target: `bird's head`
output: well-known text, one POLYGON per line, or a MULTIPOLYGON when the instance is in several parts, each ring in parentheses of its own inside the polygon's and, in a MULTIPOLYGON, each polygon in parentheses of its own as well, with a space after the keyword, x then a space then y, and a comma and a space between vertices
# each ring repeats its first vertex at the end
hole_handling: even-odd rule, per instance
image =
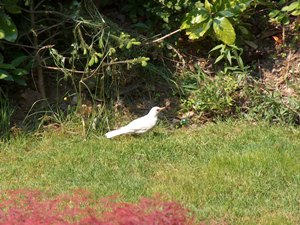
POLYGON ((157 116, 160 112, 166 108, 167 107, 160 107, 156 106, 152 108, 151 108, 150 112, 148 114, 155 116, 157 116))

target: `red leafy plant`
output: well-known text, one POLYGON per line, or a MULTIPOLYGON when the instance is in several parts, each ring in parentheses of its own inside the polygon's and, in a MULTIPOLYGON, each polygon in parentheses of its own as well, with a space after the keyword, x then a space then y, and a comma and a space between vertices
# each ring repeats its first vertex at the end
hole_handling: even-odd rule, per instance
POLYGON ((160 197, 146 198, 142 198, 138 203, 121 203, 116 201, 116 197, 104 198, 96 201, 88 192, 82 191, 77 191, 70 195, 62 195, 50 197, 39 191, 27 190, 13 190, 9 191, 4 191, 0 192, 0 225, 48 225, 52 224, 59 225, 190 225, 197 224, 187 209, 183 208, 179 203, 164 201, 160 197))

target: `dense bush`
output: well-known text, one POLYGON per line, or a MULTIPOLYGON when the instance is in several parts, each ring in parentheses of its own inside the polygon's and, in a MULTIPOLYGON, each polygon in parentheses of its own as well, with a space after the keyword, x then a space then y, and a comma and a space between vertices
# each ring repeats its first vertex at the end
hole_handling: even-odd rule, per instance
MULTIPOLYGON (((118 1, 105 0, 61 1, 58 5, 49 0, 43 2, 7 0, 0 4, 0 13, 3 29, 0 33, 0 44, 5 54, 0 53, 0 86, 14 93, 24 91, 15 84, 26 85, 31 89, 37 89, 44 104, 36 104, 30 108, 34 117, 27 117, 26 122, 32 118, 32 122, 43 121, 45 116, 67 118, 66 114, 80 115, 79 121, 86 125, 85 118, 80 113, 83 104, 90 110, 87 117, 91 116, 101 124, 101 129, 105 130, 113 114, 108 111, 121 102, 123 106, 140 98, 144 102, 147 95, 152 104, 161 104, 163 97, 158 91, 162 91, 178 98, 182 101, 181 108, 186 111, 192 109, 197 113, 211 119, 232 116, 238 117, 240 112, 265 118, 270 121, 298 121, 297 97, 290 105, 289 100, 282 100, 279 93, 274 100, 272 90, 260 91, 245 91, 244 83, 238 82, 241 73, 248 77, 259 72, 260 58, 270 57, 269 48, 283 48, 288 46, 285 42, 287 35, 287 25, 295 33, 299 27, 299 22, 296 18, 300 11, 299 1, 232 0, 228 1, 206 0, 201 1, 161 0, 144 1, 140 0, 118 1), (186 93, 185 89, 189 85, 189 78, 183 81, 181 75, 187 71, 193 74, 193 65, 204 58, 210 65, 210 71, 201 82, 194 85, 194 90, 186 93), (265 47, 261 42, 268 38, 274 42, 265 47), (291 107, 284 110, 286 104, 291 107), (73 107, 62 107, 66 104, 73 107)), ((299 41, 299 35, 292 34, 294 47, 299 41)), ((288 49, 282 53, 287 55, 288 49)))
POLYGON ((188 225, 196 224, 194 220, 189 214, 189 212, 176 202, 166 202, 159 198, 143 198, 137 203, 121 203, 116 201, 114 197, 97 200, 93 200, 92 196, 86 192, 82 191, 75 192, 73 195, 63 195, 52 198, 48 198, 42 193, 38 191, 20 190, 2 191, 0 194, 0 225, 36 225, 41 224, 46 225, 50 224, 63 225, 115 225, 188 225))

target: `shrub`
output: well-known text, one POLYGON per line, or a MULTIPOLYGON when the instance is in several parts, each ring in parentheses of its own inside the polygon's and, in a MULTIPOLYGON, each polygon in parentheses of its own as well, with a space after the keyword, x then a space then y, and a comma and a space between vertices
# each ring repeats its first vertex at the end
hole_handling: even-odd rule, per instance
POLYGON ((89 193, 82 191, 78 191, 71 195, 64 195, 49 199, 42 192, 29 190, 17 190, 13 191, 0 192, 0 225, 27 225, 46 224, 66 225, 64 224, 90 225, 94 224, 101 225, 145 225, 156 224, 173 225, 196 224, 191 216, 189 216, 188 211, 176 202, 165 202, 160 198, 143 198, 137 203, 120 203, 113 197, 105 199, 95 200, 89 193))

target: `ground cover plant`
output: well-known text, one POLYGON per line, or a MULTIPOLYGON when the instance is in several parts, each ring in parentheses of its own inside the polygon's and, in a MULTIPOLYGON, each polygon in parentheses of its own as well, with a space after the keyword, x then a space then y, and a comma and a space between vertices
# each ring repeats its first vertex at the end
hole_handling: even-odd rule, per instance
POLYGON ((0 155, 0 185, 2 190, 35 189, 41 190, 51 196, 70 193, 78 189, 85 189, 98 199, 118 194, 120 201, 137 203, 141 197, 152 197, 160 193, 166 201, 176 201, 196 215, 197 222, 213 223, 242 224, 299 224, 299 151, 300 147, 299 130, 292 127, 242 122, 227 122, 207 125, 201 128, 193 129, 166 130, 160 127, 153 132, 140 137, 121 137, 113 141, 100 137, 95 136, 83 141, 82 136, 68 133, 62 130, 45 133, 44 138, 25 137, 16 139, 10 143, 2 144, 0 155))

